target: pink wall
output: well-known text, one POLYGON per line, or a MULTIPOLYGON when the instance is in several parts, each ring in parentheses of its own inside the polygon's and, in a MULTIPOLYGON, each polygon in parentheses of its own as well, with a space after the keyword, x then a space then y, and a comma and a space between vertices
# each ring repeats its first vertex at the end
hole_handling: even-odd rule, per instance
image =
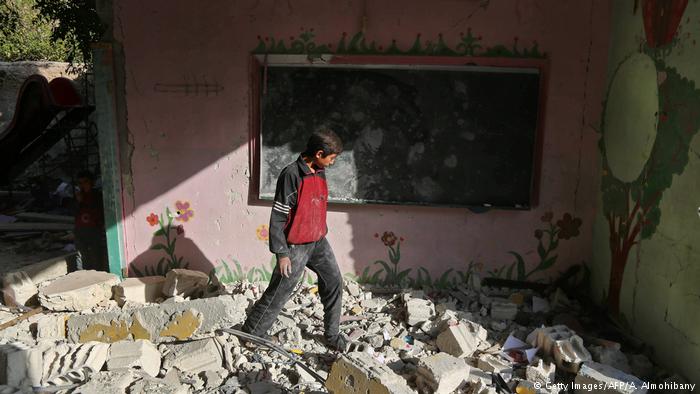
POLYGON ((570 264, 589 260, 596 180, 597 134, 593 128, 599 123, 607 57, 609 10, 607 1, 486 1, 354 1, 280 1, 262 0, 189 2, 189 1, 115 1, 115 36, 124 46, 129 139, 135 149, 129 165, 133 178, 125 177, 125 254, 128 262, 153 263, 165 254, 161 251, 148 252, 156 227, 149 226, 145 217, 174 207, 177 200, 189 200, 195 216, 184 225, 185 234, 178 239, 177 251, 196 268, 207 270, 223 261, 237 260, 245 267, 267 265, 271 257, 264 242, 256 238, 256 227, 268 222, 270 207, 248 205, 249 163, 249 52, 257 46, 257 35, 281 38, 298 35, 301 27, 314 28, 317 42, 336 44, 344 31, 353 34, 361 29, 363 9, 367 18, 365 36, 386 46, 395 38, 402 49, 408 49, 419 32, 426 39, 436 39, 439 32, 452 47, 467 29, 483 37, 483 45, 512 45, 515 36, 526 47, 536 40, 550 58, 550 70, 539 208, 531 211, 494 211, 477 215, 465 209, 394 206, 335 206, 329 216, 330 239, 343 272, 358 271, 377 259, 388 260, 386 247, 374 235, 388 230, 405 239, 401 246, 402 268, 424 266, 437 276, 448 268, 465 269, 469 260, 483 262, 486 271, 515 261, 508 251, 516 251, 525 257, 528 272, 539 262, 534 231, 544 225, 540 218, 548 211, 554 212, 554 222, 567 212, 583 219, 579 235, 559 242, 557 263, 546 276, 555 274, 570 264), (165 92, 175 84, 213 82, 224 89, 217 94, 165 92))

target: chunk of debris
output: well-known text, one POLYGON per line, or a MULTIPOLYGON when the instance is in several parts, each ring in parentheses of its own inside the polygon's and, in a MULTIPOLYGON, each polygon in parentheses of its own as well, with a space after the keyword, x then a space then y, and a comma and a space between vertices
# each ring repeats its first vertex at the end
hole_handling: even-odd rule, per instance
POLYGON ((120 394, 125 393, 127 388, 138 378, 133 370, 121 370, 117 371, 101 371, 90 375, 89 381, 85 384, 77 388, 73 393, 78 394, 92 394, 96 393, 105 394, 120 394))
POLYGON ((75 258, 75 254, 73 253, 24 266, 22 270, 10 272, 4 275, 2 280, 4 303, 9 306, 25 305, 32 304, 38 292, 38 284, 50 280, 60 277, 68 273, 68 260, 75 258))
POLYGON ((630 373, 631 369, 626 355, 618 347, 598 346, 591 346, 589 349, 594 361, 611 366, 626 373, 630 373))
POLYGON ((67 316, 63 314, 47 314, 39 317, 37 324, 36 336, 37 340, 45 340, 49 339, 54 340, 66 338, 66 320, 67 316))
POLYGON ((419 359, 417 372, 416 383, 419 389, 424 392, 429 392, 437 394, 446 394, 451 393, 459 387, 467 378, 470 372, 470 368, 463 359, 455 357, 443 352, 419 359))
POLYGON ((157 348, 150 341, 142 340, 134 341, 122 341, 112 344, 110 350, 107 362, 107 369, 111 371, 121 369, 137 368, 142 370, 149 375, 153 377, 157 376, 159 372, 161 364, 161 355, 157 348))
POLYGON ((124 280, 114 288, 114 298, 117 302, 119 306, 123 306, 126 301, 139 304, 157 302, 158 299, 163 297, 163 285, 165 281, 165 277, 161 276, 148 276, 150 277, 128 278, 124 280))
POLYGON ((566 326, 561 325, 539 328, 533 331, 528 337, 529 342, 543 350, 544 354, 551 355, 555 360, 557 367, 569 372, 576 373, 581 363, 588 361, 592 361, 592 356, 584 346, 582 339, 566 326))
POLYGON ((90 270, 83 270, 73 272, 42 285, 39 290, 39 300, 41 305, 49 310, 58 311, 81 311, 85 309, 89 309, 96 306, 102 301, 110 300, 112 296, 112 287, 118 284, 119 280, 117 276, 106 272, 90 270))
POLYGON ((209 276, 203 272, 185 269, 171 269, 166 275, 164 283, 162 285, 162 291, 165 296, 172 297, 178 295, 184 297, 200 296, 205 291, 209 281, 209 276))
POLYGON ((574 335, 565 340, 557 340, 554 345, 552 352, 557 366, 568 372, 576 373, 583 362, 592 361, 592 357, 586 348, 584 347, 582 338, 576 335, 574 335))
POLYGON ((643 382, 635 376, 629 375, 610 366, 598 363, 593 361, 583 363, 575 379, 575 383, 583 388, 594 387, 601 387, 601 389, 595 390, 589 390, 581 389, 575 391, 577 392, 601 392, 619 394, 642 394, 647 392, 647 388, 643 388, 643 382))
POLYGON ((6 344, 0 345, 0 384, 7 385, 19 388, 26 387, 39 386, 41 381, 42 361, 41 356, 41 352, 20 342, 16 342, 11 344, 6 344))
POLYGON ((333 364, 329 375, 325 385, 331 394, 361 394, 370 393, 403 394, 416 393, 407 384, 404 378, 396 374, 387 366, 378 362, 370 355, 364 352, 354 352, 352 353, 344 354, 333 364))
POLYGON ((166 354, 162 362, 162 366, 165 371, 175 368, 183 372, 198 373, 213 369, 218 369, 222 367, 223 363, 222 353, 215 340, 210 338, 181 344, 165 344, 166 354))
POLYGON ((553 383, 555 378, 556 366, 552 363, 545 363, 542 359, 538 359, 537 364, 535 365, 528 365, 526 368, 526 380, 541 384, 543 386, 553 383))
POLYGON ((29 305, 31 300, 37 295, 38 289, 37 285, 32 280, 23 270, 6 274, 3 278, 3 290, 4 304, 10 306, 29 305))
POLYGON ((472 355, 479 347, 482 341, 486 340, 487 333, 485 329, 477 324, 472 322, 468 324, 464 322, 460 322, 459 324, 451 326, 438 335, 436 343, 438 348, 441 351, 456 357, 467 357, 472 355))
POLYGON ((57 386, 66 385, 74 383, 92 372, 99 371, 102 369, 108 357, 110 345, 96 342, 93 342, 79 345, 75 344, 59 343, 57 346, 50 343, 46 343, 39 348, 42 352, 43 366, 42 383, 57 386))
POLYGON ((430 320, 435 317, 435 308, 432 302, 428 300, 416 298, 411 298, 406 302, 407 324, 411 327, 430 320))
POLYGON ((480 356, 477 363, 477 367, 482 370, 486 372, 492 372, 500 374, 506 381, 510 380, 513 374, 513 369, 510 363, 506 360, 496 356, 489 354, 485 354, 480 356))
POLYGON ((513 320, 516 318, 518 311, 518 305, 512 302, 504 301, 498 301, 494 300, 491 304, 491 318, 498 320, 513 320))

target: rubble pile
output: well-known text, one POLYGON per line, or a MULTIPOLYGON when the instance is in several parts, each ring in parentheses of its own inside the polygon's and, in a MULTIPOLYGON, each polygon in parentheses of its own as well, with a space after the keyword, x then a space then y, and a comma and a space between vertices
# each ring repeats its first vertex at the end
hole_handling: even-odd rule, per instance
POLYGON ((24 302, 7 303, 0 311, 0 381, 2 393, 39 391, 83 393, 178 393, 211 392, 232 393, 317 392, 346 393, 515 393, 604 392, 589 389, 607 383, 609 393, 644 393, 642 382, 665 378, 643 353, 624 353, 620 344, 556 322, 571 321, 570 314, 581 308, 559 291, 546 297, 531 290, 482 287, 477 277, 457 289, 430 292, 419 290, 369 291, 353 281, 345 280, 341 331, 351 340, 348 350, 340 354, 329 352, 323 343, 323 309, 317 286, 300 283, 293 297, 287 302, 269 333, 296 359, 292 360, 264 346, 256 346, 220 329, 237 328, 245 320, 246 312, 264 291, 266 283, 241 282, 230 286, 213 282, 200 273, 183 269, 171 270, 166 277, 131 278, 120 281, 115 275, 94 271, 67 272, 65 261, 41 262, 44 275, 39 278, 30 268, 5 275, 3 291, 24 302), (323 384, 297 364, 295 360, 313 369, 324 380, 323 384))

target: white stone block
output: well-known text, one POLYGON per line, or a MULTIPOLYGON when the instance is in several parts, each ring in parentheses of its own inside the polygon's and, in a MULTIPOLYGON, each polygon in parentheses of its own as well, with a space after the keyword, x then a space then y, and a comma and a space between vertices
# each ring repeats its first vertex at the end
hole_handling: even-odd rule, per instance
POLYGON ((118 284, 119 280, 117 276, 106 272, 90 270, 83 270, 74 272, 41 285, 39 291, 39 300, 41 305, 50 310, 57 311, 80 311, 97 306, 100 302, 108 300, 112 297, 112 287, 118 284))
POLYGON ((125 302, 140 303, 140 304, 157 302, 158 299, 163 297, 162 291, 165 277, 161 276, 148 276, 150 277, 132 278, 128 278, 124 280, 118 285, 114 287, 114 298, 121 307, 125 302))
POLYGON ((113 344, 112 343, 107 361, 107 369, 111 370, 135 368, 141 369, 149 375, 153 377, 157 376, 159 372, 161 364, 161 355, 157 348, 150 341, 142 340, 135 341, 120 341, 113 344))
POLYGON ((172 269, 167 274, 163 284, 162 291, 165 296, 172 297, 177 295, 185 297, 197 296, 201 294, 205 291, 209 281, 209 276, 203 272, 185 269, 172 269))
POLYGON ((463 359, 452 356, 442 352, 428 357, 421 358, 418 363, 416 383, 421 390, 438 394, 446 394, 451 393, 467 380, 470 372, 470 368, 463 359))

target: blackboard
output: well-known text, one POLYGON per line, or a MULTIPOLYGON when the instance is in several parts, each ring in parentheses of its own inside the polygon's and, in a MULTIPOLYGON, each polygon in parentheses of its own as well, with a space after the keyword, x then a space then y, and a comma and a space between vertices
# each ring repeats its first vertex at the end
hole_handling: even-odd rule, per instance
POLYGON ((541 92, 541 70, 535 67, 524 68, 475 66, 316 64, 269 64, 262 65, 256 70, 259 95, 259 199, 271 199, 274 195, 277 176, 286 165, 296 160, 311 132, 322 125, 332 128, 344 141, 345 151, 327 172, 330 202, 495 207, 527 209, 533 205, 537 175, 538 127, 541 92))

